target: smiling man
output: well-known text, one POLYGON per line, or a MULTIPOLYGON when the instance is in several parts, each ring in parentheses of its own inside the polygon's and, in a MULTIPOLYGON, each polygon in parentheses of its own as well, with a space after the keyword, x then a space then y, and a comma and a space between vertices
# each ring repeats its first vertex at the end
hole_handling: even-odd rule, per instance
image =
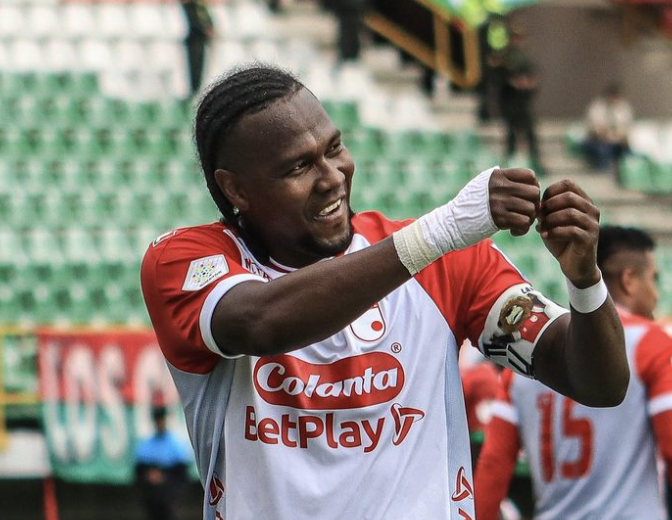
POLYGON ((620 323, 595 262, 599 212, 582 190, 569 180, 552 185, 542 194, 532 170, 494 168, 477 175, 453 200, 415 221, 394 222, 373 211, 354 215, 349 202, 355 165, 339 133, 313 94, 291 75, 274 67, 254 66, 233 72, 210 87, 198 107, 195 137, 207 185, 223 216, 222 221, 164 234, 149 247, 142 265, 143 293, 159 342, 179 391, 206 495, 203 515, 206 520, 285 519, 474 519, 469 440, 457 359, 459 346, 468 338, 492 359, 592 406, 613 406, 622 400, 629 377, 620 323), (535 222, 551 254, 558 260, 570 286, 571 313, 535 291, 488 239, 500 228, 522 236, 535 222))

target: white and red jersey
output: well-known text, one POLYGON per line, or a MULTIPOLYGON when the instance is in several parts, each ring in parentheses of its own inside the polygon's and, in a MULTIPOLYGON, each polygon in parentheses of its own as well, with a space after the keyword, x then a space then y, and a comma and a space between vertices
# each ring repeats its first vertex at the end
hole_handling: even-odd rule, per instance
MULTIPOLYGON (((307 347, 274 357, 223 357, 211 334, 210 324, 216 304, 230 288, 249 279, 271 281, 292 271, 273 262, 265 266, 255 258, 234 231, 219 223, 173 231, 157 239, 146 253, 142 268, 142 288, 150 316, 182 401, 201 479, 205 488, 204 519, 248 520, 252 518, 306 520, 341 518, 376 520, 464 520, 475 519, 468 431, 458 365, 458 346, 467 338, 476 344, 491 306, 508 287, 527 282, 489 241, 447 255, 394 291, 339 333, 307 347)), ((374 244, 408 223, 390 222, 378 213, 364 213, 353 217, 354 237, 345 255, 374 244)))
POLYGON ((486 439, 476 474, 477 509, 482 520, 494 520, 507 487, 519 447, 523 447, 529 462, 535 497, 535 520, 663 520, 666 516, 663 509, 656 455, 658 449, 669 466, 672 456, 672 339, 655 323, 618 309, 624 327, 627 353, 631 375, 625 400, 616 408, 592 408, 580 405, 535 381, 524 378, 510 371, 504 372, 498 397, 492 407, 492 420, 486 432, 486 439))

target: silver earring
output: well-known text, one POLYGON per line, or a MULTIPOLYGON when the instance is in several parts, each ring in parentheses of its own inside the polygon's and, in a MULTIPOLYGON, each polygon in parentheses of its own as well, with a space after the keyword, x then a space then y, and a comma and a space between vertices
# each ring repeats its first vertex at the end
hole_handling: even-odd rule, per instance
POLYGON ((235 206, 233 206, 232 211, 233 215, 237 217, 238 215, 239 217, 240 212, 239 208, 238 208, 235 206))

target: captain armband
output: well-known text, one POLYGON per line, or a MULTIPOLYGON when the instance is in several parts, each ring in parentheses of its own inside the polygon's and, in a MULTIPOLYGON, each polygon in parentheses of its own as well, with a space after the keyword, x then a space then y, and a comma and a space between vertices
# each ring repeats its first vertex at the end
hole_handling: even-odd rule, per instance
POLYGON ((488 359, 517 373, 534 379, 532 362, 534 350, 540 337, 552 322, 569 311, 561 307, 527 284, 519 284, 508 289, 498 298, 487 316, 484 329, 478 342, 479 349, 488 359))

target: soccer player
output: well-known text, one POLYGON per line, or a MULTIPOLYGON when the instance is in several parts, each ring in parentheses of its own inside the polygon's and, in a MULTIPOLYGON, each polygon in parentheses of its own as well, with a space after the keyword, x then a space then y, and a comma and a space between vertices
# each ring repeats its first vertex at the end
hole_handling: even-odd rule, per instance
POLYGON ((510 371, 505 371, 498 399, 491 408, 492 419, 486 430, 485 442, 476 470, 476 509, 479 520, 493 520, 497 518, 500 501, 505 498, 520 446, 524 448, 530 464, 535 498, 535 520, 561 519, 566 520, 619 520, 623 519, 660 520, 665 519, 656 464, 656 449, 660 452, 668 468, 672 459, 672 340, 652 319, 658 296, 656 285, 657 270, 652 239, 641 230, 606 226, 600 232, 597 259, 610 293, 616 305, 625 329, 626 349, 632 375, 625 399, 617 408, 599 409, 586 407, 534 381, 522 378, 510 371))
POLYGON ((543 196, 532 170, 492 168, 478 175, 451 201, 415 221, 393 222, 375 211, 354 215, 349 203, 355 164, 338 131, 315 96, 293 76, 270 66, 252 66, 231 73, 211 86, 198 106, 195 129, 197 147, 208 187, 223 216, 222 221, 173 231, 156 239, 144 257, 141 276, 144 296, 156 334, 181 397, 205 493, 204 519, 443 519, 474 519, 469 442, 458 364, 458 347, 467 337, 491 357, 593 406, 613 406, 622 400, 629 376, 620 322, 595 262, 599 212, 582 190, 569 180, 548 187, 543 196), (549 250, 559 262, 573 290, 571 315, 535 291, 487 238, 501 228, 523 235, 536 221, 549 250), (540 318, 545 327, 521 337, 540 318), (531 297, 545 305, 538 313, 531 297))

